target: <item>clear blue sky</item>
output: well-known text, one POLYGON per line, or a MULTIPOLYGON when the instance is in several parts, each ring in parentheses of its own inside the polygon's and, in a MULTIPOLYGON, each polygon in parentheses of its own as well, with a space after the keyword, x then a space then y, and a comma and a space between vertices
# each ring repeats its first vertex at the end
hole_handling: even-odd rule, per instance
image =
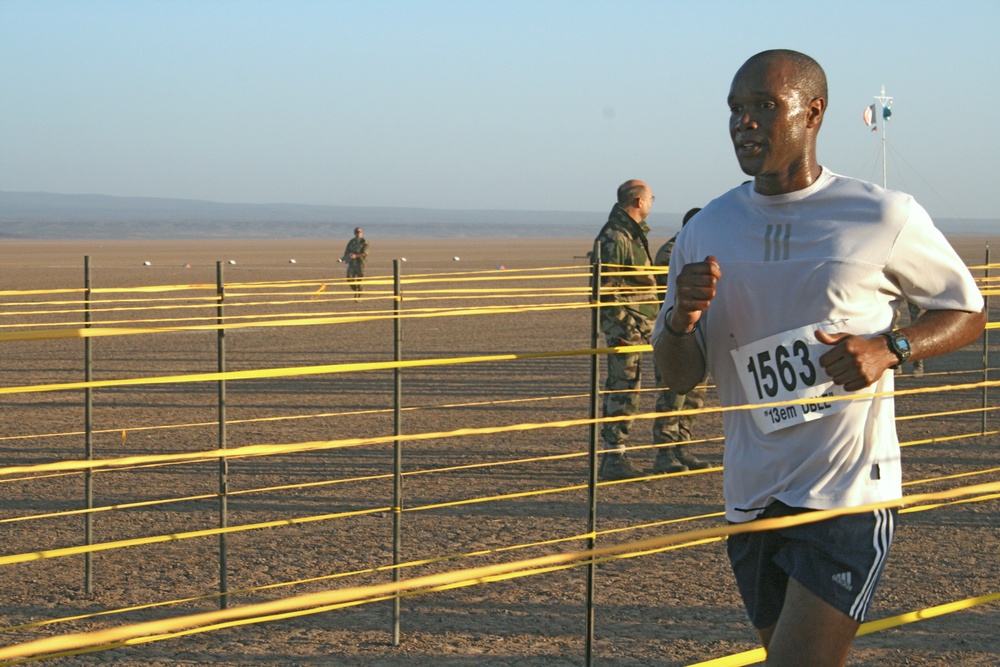
POLYGON ((648 181, 658 197, 651 218, 702 204, 743 180, 728 140, 726 96, 733 74, 746 57, 768 48, 794 48, 814 56, 827 70, 831 98, 819 145, 819 161, 836 172, 882 182, 880 140, 862 122, 862 112, 883 85, 894 99, 889 135, 889 186, 911 192, 935 217, 1000 218, 1000 189, 994 163, 1000 151, 995 115, 1000 103, 1000 1, 972 0, 882 2, 489 0, 0 0, 0 190, 189 198, 228 202, 480 209, 607 211, 619 183, 630 177, 648 181))

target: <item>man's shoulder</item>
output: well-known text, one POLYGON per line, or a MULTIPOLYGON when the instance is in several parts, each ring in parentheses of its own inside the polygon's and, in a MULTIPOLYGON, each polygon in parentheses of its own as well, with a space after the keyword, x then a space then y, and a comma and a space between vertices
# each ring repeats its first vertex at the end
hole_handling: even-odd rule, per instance
POLYGON ((615 218, 610 218, 604 225, 599 232, 596 238, 598 240, 617 240, 623 237, 627 237, 631 238, 632 234, 623 221, 615 218))
POLYGON ((660 246, 655 255, 654 264, 659 265, 668 265, 674 247, 676 242, 676 235, 671 238, 660 246))
POLYGON ((848 217, 859 222, 882 223, 895 227, 905 223, 909 218, 912 210, 919 207, 911 195, 904 192, 885 189, 873 183, 855 178, 831 173, 829 185, 822 191, 830 206, 837 207, 854 214, 848 217))
POLYGON ((699 225, 704 226, 703 220, 715 216, 722 215, 726 216, 731 215, 732 209, 746 206, 749 202, 753 184, 752 182, 739 185, 723 193, 711 200, 699 211, 697 215, 690 219, 688 225, 684 225, 684 229, 699 225))

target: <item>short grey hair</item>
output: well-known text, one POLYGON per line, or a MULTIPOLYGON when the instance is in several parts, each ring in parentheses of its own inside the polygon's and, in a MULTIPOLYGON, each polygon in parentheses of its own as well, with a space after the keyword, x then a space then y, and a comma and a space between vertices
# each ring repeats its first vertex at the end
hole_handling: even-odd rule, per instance
POLYGON ((638 183, 634 180, 629 180, 622 184, 617 191, 617 201, 620 206, 626 206, 636 199, 644 195, 647 188, 644 184, 638 183))

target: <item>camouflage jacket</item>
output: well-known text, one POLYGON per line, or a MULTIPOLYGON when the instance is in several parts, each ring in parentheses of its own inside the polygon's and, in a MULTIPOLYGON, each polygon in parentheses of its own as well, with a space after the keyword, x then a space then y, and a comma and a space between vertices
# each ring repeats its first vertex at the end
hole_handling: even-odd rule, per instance
POLYGON ((652 265, 648 246, 647 235, 649 228, 644 221, 636 223, 621 206, 616 204, 609 215, 609 219, 596 238, 602 263, 601 302, 614 305, 602 305, 600 312, 600 326, 610 344, 638 344, 647 343, 660 306, 654 277, 648 273, 636 271, 628 267, 648 267, 652 265))
MULTIPOLYGON (((676 241, 676 235, 662 245, 657 252, 653 261, 654 265, 661 267, 669 267, 671 255, 676 241)), ((667 274, 659 274, 655 276, 658 285, 665 287, 667 283, 667 274)))
POLYGON ((347 244, 342 258, 345 263, 354 263, 355 265, 363 268, 366 263, 368 245, 368 239, 363 238, 352 238, 347 244), (360 256, 354 260, 350 258, 350 254, 356 254, 360 256))

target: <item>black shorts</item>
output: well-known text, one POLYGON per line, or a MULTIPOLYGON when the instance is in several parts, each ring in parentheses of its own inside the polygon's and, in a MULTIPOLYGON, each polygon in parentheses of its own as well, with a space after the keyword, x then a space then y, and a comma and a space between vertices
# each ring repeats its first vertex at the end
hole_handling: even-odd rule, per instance
MULTIPOLYGON (((727 549, 740 592, 751 621, 756 628, 766 628, 775 624, 783 607, 788 578, 792 577, 811 592, 860 623, 869 609, 891 545, 898 511, 894 508, 841 516, 813 523, 768 531, 731 535, 728 540, 727 549)), ((790 507, 780 502, 772 502, 757 519, 781 517, 812 511, 808 509, 790 507)))

